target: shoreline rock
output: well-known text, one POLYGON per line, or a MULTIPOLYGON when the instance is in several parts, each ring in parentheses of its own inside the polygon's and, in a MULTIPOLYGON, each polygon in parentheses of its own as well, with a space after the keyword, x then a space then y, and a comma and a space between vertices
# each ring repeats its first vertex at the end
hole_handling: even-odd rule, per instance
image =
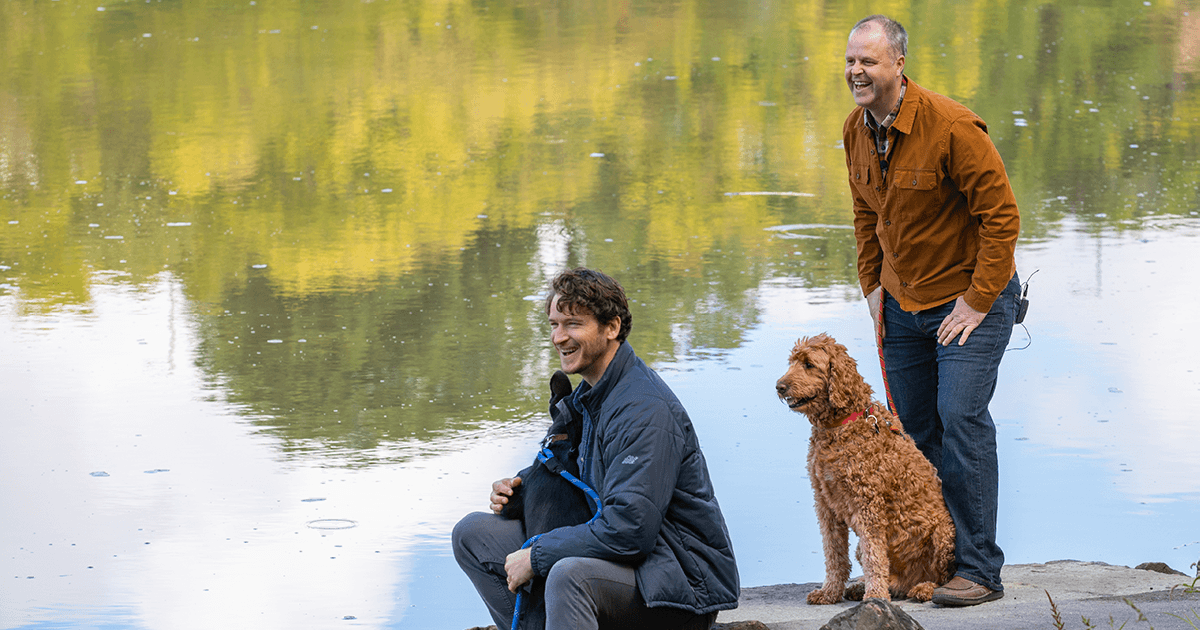
POLYGON ((864 601, 860 604, 832 618, 829 622, 822 626, 820 630, 925 630, 922 626, 901 608, 891 602, 872 598, 864 601))
MULTIPOLYGON (((973 607, 953 608, 909 601, 892 602, 889 606, 912 618, 916 626, 878 626, 879 628, 947 630, 969 627, 978 630, 1006 630, 1013 627, 1052 627, 1051 598, 1064 617, 1078 619, 1080 614, 1098 619, 1113 616, 1119 623, 1133 613, 1130 602, 1137 602, 1138 610, 1165 615, 1175 615, 1200 624, 1200 577, 1193 578, 1161 562, 1150 562, 1131 567, 1073 560, 1059 560, 1038 564, 1006 565, 1001 573, 1006 595, 1003 599, 973 607)), ((807 593, 819 587, 819 583, 791 583, 742 588, 738 609, 720 612, 714 630, 816 630, 828 626, 829 630, 858 626, 832 626, 833 619, 862 604, 851 602, 822 606, 807 605, 807 593)), ((470 628, 470 630, 494 630, 495 626, 470 628)))

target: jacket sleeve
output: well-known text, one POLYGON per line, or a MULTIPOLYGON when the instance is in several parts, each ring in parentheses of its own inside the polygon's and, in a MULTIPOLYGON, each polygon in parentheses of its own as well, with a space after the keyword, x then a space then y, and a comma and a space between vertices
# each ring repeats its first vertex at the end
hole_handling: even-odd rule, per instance
POLYGON ((670 414, 670 403, 657 396, 638 396, 613 410, 605 424, 608 429, 597 433, 604 468, 603 485, 596 489, 602 498, 601 516, 585 524, 557 529, 543 535, 532 547, 531 560, 534 571, 543 577, 559 559, 571 556, 592 557, 636 565, 653 550, 674 492, 686 444, 670 414))
POLYGON ((853 201, 854 228, 856 241, 858 274, 864 297, 879 286, 883 256, 882 250, 876 230, 878 215, 861 194, 854 180, 855 169, 865 166, 852 164, 851 153, 855 142, 860 142, 855 120, 861 120, 861 116, 854 115, 861 110, 855 109, 845 122, 843 132, 843 145, 845 149, 848 183, 853 201))
POLYGON ((963 298, 974 310, 986 313, 1012 277, 1015 270, 1014 251, 1020 228, 1019 210, 1002 159, 987 133, 986 124, 978 118, 962 118, 950 124, 947 173, 967 199, 967 208, 979 225, 980 244, 970 286, 963 298))

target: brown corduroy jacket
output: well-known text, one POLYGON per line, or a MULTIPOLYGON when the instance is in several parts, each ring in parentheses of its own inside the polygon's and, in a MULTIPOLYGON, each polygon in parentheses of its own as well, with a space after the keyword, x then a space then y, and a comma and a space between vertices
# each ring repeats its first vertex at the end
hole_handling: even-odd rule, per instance
POLYGON ((912 312, 938 306, 962 296, 971 308, 986 313, 1015 272, 1014 252, 1020 224, 1019 211, 1002 161, 987 132, 987 125, 969 109, 948 98, 920 87, 910 78, 898 116, 890 129, 889 170, 884 182, 873 136, 863 119, 863 107, 856 107, 844 123, 844 145, 854 209, 860 284, 865 296, 881 285, 905 310, 912 312))

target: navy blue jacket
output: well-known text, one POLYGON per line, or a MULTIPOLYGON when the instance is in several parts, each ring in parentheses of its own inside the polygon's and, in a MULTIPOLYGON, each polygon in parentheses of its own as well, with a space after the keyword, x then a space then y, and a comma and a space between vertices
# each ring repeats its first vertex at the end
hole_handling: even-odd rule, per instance
POLYGON ((587 470, 584 480, 598 492, 603 506, 599 517, 586 524, 556 529, 544 535, 530 547, 533 571, 544 577, 557 560, 567 557, 595 557, 635 566, 639 592, 649 607, 672 607, 700 614, 737 607, 739 578, 729 535, 691 422, 681 403, 665 383, 623 342, 595 388, 583 382, 560 405, 573 403, 591 425, 581 449, 587 470))

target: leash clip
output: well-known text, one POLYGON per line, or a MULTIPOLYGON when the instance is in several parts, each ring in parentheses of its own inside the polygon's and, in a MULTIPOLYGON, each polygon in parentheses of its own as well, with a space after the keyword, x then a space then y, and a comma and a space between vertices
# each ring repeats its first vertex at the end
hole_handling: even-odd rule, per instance
POLYGON ((560 433, 558 434, 548 434, 542 439, 541 446, 543 449, 547 449, 552 443, 563 440, 568 439, 568 435, 564 433, 560 433))

